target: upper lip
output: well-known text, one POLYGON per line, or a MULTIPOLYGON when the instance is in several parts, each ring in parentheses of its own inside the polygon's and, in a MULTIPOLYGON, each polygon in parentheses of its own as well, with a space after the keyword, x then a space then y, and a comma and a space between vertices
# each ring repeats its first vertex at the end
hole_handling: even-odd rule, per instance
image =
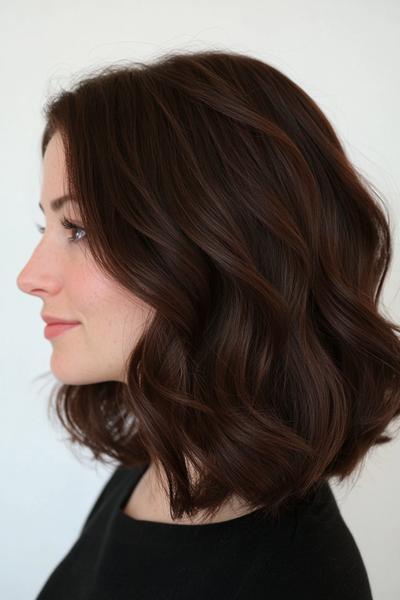
POLYGON ((52 316, 43 314, 45 315, 42 315, 42 319, 48 324, 63 323, 71 324, 75 323, 79 323, 79 321, 71 320, 67 320, 52 316))

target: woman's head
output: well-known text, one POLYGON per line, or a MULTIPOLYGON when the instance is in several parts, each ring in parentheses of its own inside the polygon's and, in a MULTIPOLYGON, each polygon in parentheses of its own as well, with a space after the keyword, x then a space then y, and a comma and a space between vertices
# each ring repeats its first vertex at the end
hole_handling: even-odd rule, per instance
POLYGON ((179 517, 208 507, 210 516, 231 493, 273 513, 330 476, 342 480, 353 472, 372 446, 392 439, 382 433, 400 411, 400 343, 396 335, 400 329, 377 311, 381 288, 392 255, 389 223, 373 192, 348 159, 332 126, 313 100, 282 72, 255 58, 233 53, 211 51, 164 56, 153 63, 109 67, 84 79, 48 102, 42 148, 45 164, 60 156, 57 183, 42 190, 49 228, 19 280, 22 290, 42 296, 45 309, 64 318, 82 320, 82 325, 54 339, 53 368, 66 379, 56 396, 57 413, 73 440, 91 448, 96 458, 111 457, 128 466, 150 459, 160 462, 167 473, 172 515, 179 517), (85 238, 69 246, 49 207, 53 197, 67 192, 76 200, 68 208, 86 232, 85 238), (188 463, 194 466, 197 478, 188 477, 188 463))

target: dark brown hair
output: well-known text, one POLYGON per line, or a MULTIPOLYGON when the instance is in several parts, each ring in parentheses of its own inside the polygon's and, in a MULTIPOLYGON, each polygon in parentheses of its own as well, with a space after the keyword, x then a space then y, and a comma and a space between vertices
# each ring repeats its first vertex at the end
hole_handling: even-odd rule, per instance
POLYGON ((51 98, 45 108, 46 125, 42 141, 42 156, 53 133, 59 131, 64 143, 70 192, 77 201, 87 235, 85 243, 102 271, 118 284, 154 309, 154 316, 148 322, 126 365, 127 383, 112 381, 82 385, 61 385, 56 394, 56 412, 72 441, 90 449, 93 457, 105 463, 110 458, 126 468, 158 460, 167 475, 172 519, 206 510, 207 519, 234 493, 264 514, 275 515, 331 477, 342 481, 364 463, 369 448, 393 440, 384 431, 400 411, 400 328, 378 311, 381 290, 392 256, 390 221, 374 188, 350 162, 330 122, 306 92, 277 69, 256 58, 232 52, 211 50, 199 52, 171 53, 146 64, 136 62, 102 67, 51 98), (188 462, 198 477, 189 477, 188 462))

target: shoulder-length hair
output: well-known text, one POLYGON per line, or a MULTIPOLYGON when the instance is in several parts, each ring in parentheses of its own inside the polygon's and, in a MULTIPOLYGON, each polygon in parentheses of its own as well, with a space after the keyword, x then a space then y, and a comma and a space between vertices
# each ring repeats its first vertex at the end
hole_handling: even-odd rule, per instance
POLYGON ((333 476, 341 482, 363 464, 369 448, 393 440, 383 432, 400 411, 400 328, 378 311, 379 296, 392 256, 390 221, 374 188, 353 166, 327 117, 305 91, 277 69, 256 58, 233 52, 211 51, 171 53, 146 64, 136 62, 102 67, 51 98, 44 109, 46 124, 42 141, 42 157, 53 133, 60 132, 65 147, 69 189, 79 205, 89 249, 100 269, 126 290, 154 309, 154 317, 146 325, 126 364, 126 382, 111 381, 82 385, 61 385, 56 394, 55 410, 71 441, 89 448, 96 460, 116 460, 124 469, 150 461, 161 464, 167 477, 172 519, 205 511, 208 519, 234 494, 265 514, 275 515, 333 476))

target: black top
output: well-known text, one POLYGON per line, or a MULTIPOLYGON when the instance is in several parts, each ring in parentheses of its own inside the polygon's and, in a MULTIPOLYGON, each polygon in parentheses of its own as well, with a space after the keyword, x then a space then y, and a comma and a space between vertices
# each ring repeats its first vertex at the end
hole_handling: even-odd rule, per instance
POLYGON ((341 514, 328 481, 307 499, 281 514, 279 520, 257 519, 260 509, 227 521, 205 524, 175 524, 133 519, 122 510, 148 464, 135 468, 117 467, 104 486, 87 517, 75 543, 47 580, 36 600, 314 600, 373 600, 366 570, 358 547, 341 514))

